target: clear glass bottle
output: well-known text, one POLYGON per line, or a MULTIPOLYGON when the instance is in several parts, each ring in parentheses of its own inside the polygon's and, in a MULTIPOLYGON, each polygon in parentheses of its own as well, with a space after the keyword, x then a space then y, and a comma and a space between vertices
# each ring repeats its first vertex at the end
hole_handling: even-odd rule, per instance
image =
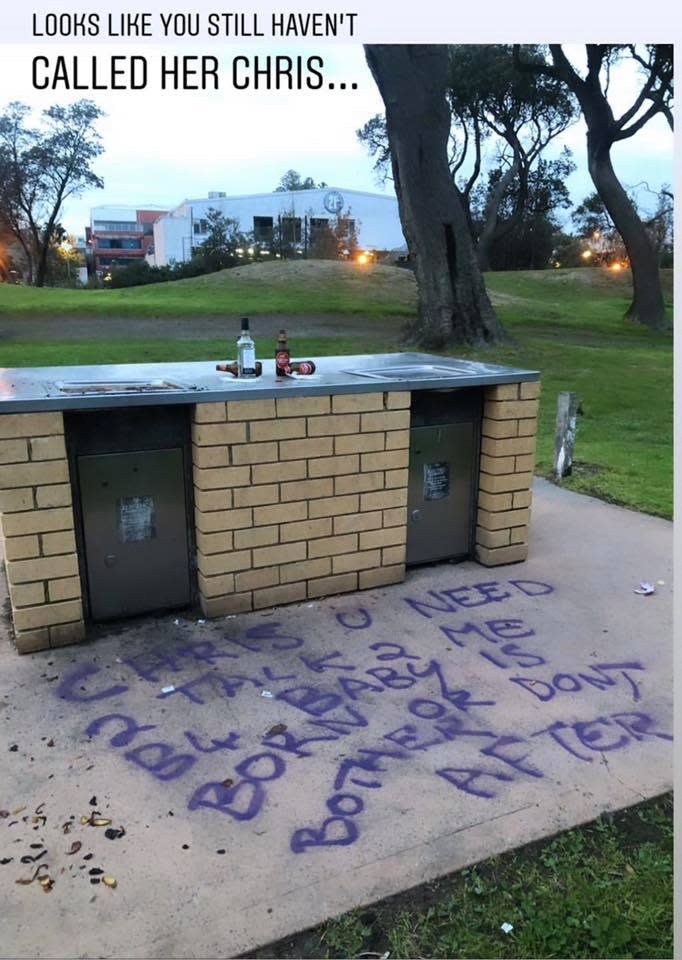
POLYGON ((257 377, 256 366, 255 344, 249 332, 249 317, 241 317, 241 334, 237 341, 237 352, 238 374, 239 378, 253 378, 257 377))

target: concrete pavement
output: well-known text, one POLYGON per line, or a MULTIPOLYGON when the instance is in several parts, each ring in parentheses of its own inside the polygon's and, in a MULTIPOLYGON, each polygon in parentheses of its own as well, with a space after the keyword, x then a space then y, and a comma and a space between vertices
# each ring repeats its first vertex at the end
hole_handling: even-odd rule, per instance
POLYGON ((529 560, 493 571, 471 563, 420 568, 399 586, 204 623, 173 615, 140 620, 102 632, 97 642, 19 658, 6 640, 0 641, 0 721, 4 735, 0 758, 0 853, 0 957, 230 957, 486 857, 668 790, 672 784, 672 524, 580 496, 536 480, 529 560), (14 881, 31 877, 38 866, 55 881, 52 891, 14 881), (641 580, 661 581, 650 598, 632 592, 641 580), (91 816, 113 821, 100 827, 80 820, 91 816), (101 884, 104 874, 116 878, 115 889, 101 884), (109 839, 105 831, 121 827, 126 834, 109 839))

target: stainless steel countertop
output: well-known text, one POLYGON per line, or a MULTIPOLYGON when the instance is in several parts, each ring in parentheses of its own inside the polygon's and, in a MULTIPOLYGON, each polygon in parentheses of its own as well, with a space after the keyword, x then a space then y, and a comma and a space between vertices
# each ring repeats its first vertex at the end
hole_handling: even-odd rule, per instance
POLYGON ((199 362, 11 368, 0 368, 0 414, 9 413, 177 404, 249 399, 427 389, 459 388, 539 379, 538 371, 418 353, 340 356, 315 358, 316 374, 295 379, 275 379, 274 360, 263 360, 263 375, 253 380, 239 380, 215 370, 215 361, 199 362), (181 389, 123 393, 112 392, 91 394, 63 391, 57 384, 75 381, 86 382, 164 381, 179 385, 181 389), (374 379, 352 371, 400 366, 424 363, 448 370, 441 376, 427 378, 416 374, 407 379, 390 376, 384 379, 374 379))

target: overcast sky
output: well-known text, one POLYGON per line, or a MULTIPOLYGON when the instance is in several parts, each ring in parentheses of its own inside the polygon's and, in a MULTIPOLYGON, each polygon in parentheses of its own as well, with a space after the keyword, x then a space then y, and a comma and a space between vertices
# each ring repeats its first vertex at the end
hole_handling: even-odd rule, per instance
MULTIPOLYGON (((206 196, 209 190, 222 190, 232 195, 273 190, 283 172, 290 168, 336 187, 392 193, 391 183, 377 185, 370 160, 354 133, 370 116, 383 111, 383 104, 367 67, 361 45, 327 45, 292 48, 264 44, 247 48, 226 45, 193 51, 191 47, 98 45, 89 49, 66 44, 38 49, 36 45, 0 45, 0 109, 11 100, 21 100, 40 111, 55 102, 65 103, 86 95, 97 102, 107 114, 98 124, 105 150, 95 166, 105 185, 103 190, 90 192, 68 202, 61 219, 69 232, 82 234, 93 204, 118 204, 177 206, 184 198, 206 196), (239 92, 227 86, 217 92, 112 91, 85 94, 34 90, 31 85, 31 58, 38 52, 51 56, 79 54, 86 63, 95 51, 101 61, 113 54, 145 52, 153 75, 161 54, 214 53, 225 63, 237 54, 282 53, 323 56, 325 81, 358 83, 358 90, 281 91, 239 92)), ((659 115, 634 137, 615 146, 612 157, 622 184, 632 187, 645 179, 653 191, 673 182, 673 136, 664 119, 659 115)), ((567 182, 575 203, 593 191, 585 160, 585 129, 581 120, 555 141, 550 156, 556 155, 564 144, 572 149, 578 169, 567 182)), ((617 115, 633 101, 640 80, 632 65, 613 70, 609 97, 617 115)), ((638 200, 645 209, 652 209, 656 199, 639 187, 638 200)), ((576 63, 582 64, 583 47, 566 47, 576 63)))

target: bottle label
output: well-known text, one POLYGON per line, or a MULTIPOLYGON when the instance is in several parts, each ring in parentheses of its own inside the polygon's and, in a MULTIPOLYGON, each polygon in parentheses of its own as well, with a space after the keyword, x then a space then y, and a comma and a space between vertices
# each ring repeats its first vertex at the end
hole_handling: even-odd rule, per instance
POLYGON ((288 373, 290 370, 290 356, 288 351, 277 351, 275 356, 276 364, 276 368, 278 372, 288 373))
POLYGON ((241 372, 244 374, 255 374, 255 364, 256 360, 254 347, 243 347, 241 353, 241 372))

